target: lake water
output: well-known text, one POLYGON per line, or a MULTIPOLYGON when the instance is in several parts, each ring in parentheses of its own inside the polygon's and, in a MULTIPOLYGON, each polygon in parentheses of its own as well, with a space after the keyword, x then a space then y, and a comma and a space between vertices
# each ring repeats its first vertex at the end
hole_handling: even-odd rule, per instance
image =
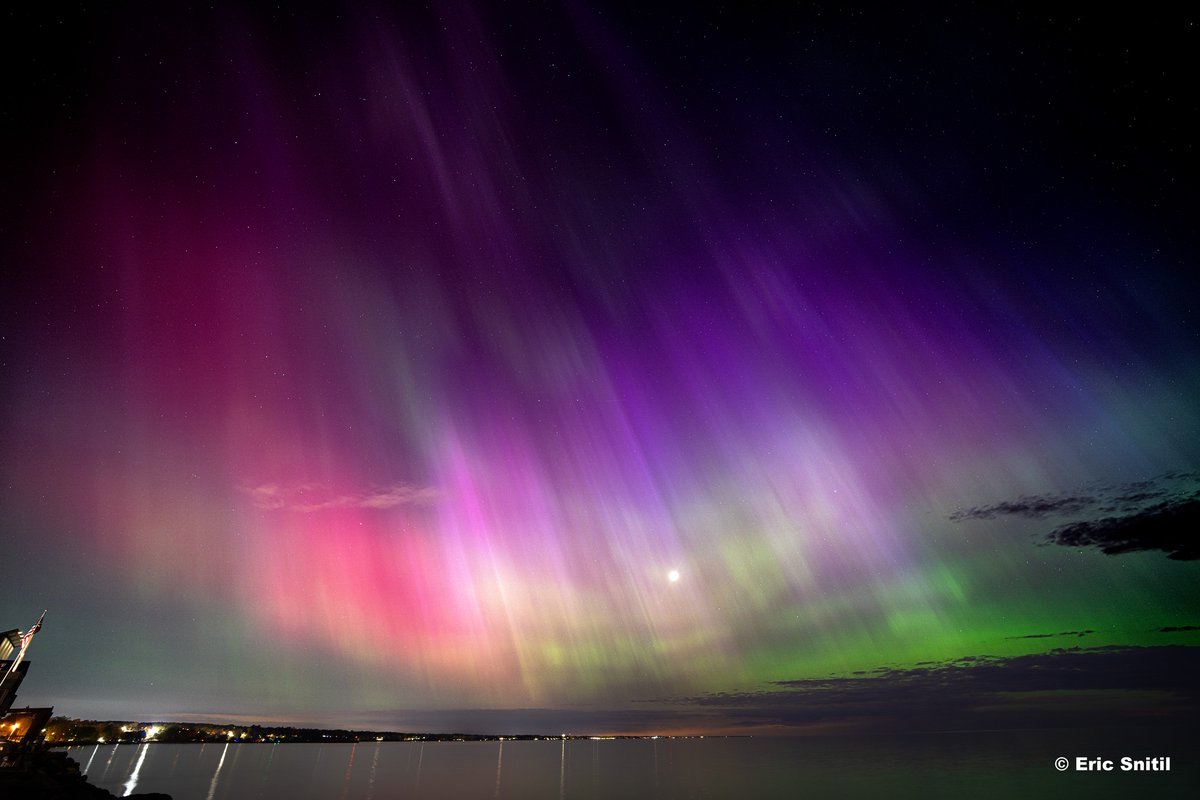
POLYGON ((1094 732, 941 733, 886 739, 817 738, 773 738, 390 743, 328 744, 191 744, 103 745, 69 749, 91 782, 117 794, 157 791, 169 793, 177 800, 241 800, 280 798, 345 800, 407 798, 488 798, 586 800, 606 798, 782 798, 937 797, 1014 798, 1087 796, 1093 798, 1189 796, 1198 776, 1195 741, 1185 742, 1174 736, 1138 737, 1136 746, 1118 733, 1104 738, 1094 732), (1057 771, 1054 758, 1081 755, 1113 759, 1117 765, 1112 772, 1057 771), (1171 755, 1171 772, 1120 772, 1122 756, 1171 755))

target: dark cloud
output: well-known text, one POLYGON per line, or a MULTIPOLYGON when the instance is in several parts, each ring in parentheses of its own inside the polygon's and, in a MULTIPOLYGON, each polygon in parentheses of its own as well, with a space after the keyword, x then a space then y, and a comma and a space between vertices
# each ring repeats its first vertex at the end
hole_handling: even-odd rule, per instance
POLYGON ((1130 513, 1143 510, 1152 502, 1160 502, 1188 497, 1200 497, 1197 486, 1200 481, 1200 474, 1186 471, 1167 472, 1147 480, 1116 484, 1098 484, 1076 492, 1038 495, 1025 495, 1017 499, 963 509, 950 514, 949 519, 955 521, 992 519, 1009 516, 1038 519, 1054 516, 1068 516, 1090 511, 1102 513, 1130 513))
POLYGON ((1156 632, 1170 633, 1175 632, 1181 632, 1200 631, 1200 626, 1194 625, 1185 625, 1181 626, 1166 626, 1156 629, 1156 632))
POLYGON ((1086 492, 1024 496, 1016 499, 964 509, 949 515, 952 521, 985 520, 1007 517, 1042 519, 1053 516, 1075 516, 1076 520, 1061 525, 1044 536, 1048 543, 1072 547, 1094 547, 1108 554, 1158 550, 1177 560, 1194 560, 1200 557, 1200 550, 1191 534, 1200 520, 1200 473, 1177 471, 1163 474, 1152 479, 1121 484, 1093 486, 1086 492))
POLYGON ((929 666, 886 668, 847 677, 787 680, 775 682, 773 691, 707 694, 679 701, 692 706, 716 710, 744 723, 796 726, 841 722, 872 730, 935 730, 1022 727, 1064 727, 1106 724, 1118 715, 1128 723, 1185 724, 1200 708, 1195 676, 1200 674, 1200 647, 1175 645, 1150 647, 1109 646, 1093 648, 1063 648, 1044 653, 1009 657, 969 656, 929 666))
POLYGON ((1090 629, 1085 630, 1071 631, 1067 631, 1055 633, 1049 633, 1029 634, 1021 636, 1005 637, 1009 639, 1033 639, 1050 638, 1066 636, 1070 636, 1081 637, 1095 633, 1095 631, 1090 629))
POLYGON ((1200 560, 1200 544, 1194 534, 1200 524, 1200 499, 1165 501, 1136 513, 1123 516, 1110 516, 1095 520, 1071 523, 1052 530, 1046 537, 1049 542, 1070 547, 1094 547, 1109 555, 1143 551, 1162 551, 1175 560, 1200 560))

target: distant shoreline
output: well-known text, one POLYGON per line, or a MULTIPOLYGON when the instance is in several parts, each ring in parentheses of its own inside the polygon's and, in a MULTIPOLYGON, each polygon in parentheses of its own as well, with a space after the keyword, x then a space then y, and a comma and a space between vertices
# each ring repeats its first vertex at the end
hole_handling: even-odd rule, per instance
POLYGON ((47 727, 46 742, 51 747, 66 747, 115 744, 209 744, 216 743, 275 744, 283 743, 312 744, 383 742, 495 742, 518 741, 693 739, 716 738, 746 738, 741 736, 697 734, 691 735, 659 734, 503 734, 431 733, 311 728, 283 726, 235 725, 209 723, 103 721, 54 718, 47 727))

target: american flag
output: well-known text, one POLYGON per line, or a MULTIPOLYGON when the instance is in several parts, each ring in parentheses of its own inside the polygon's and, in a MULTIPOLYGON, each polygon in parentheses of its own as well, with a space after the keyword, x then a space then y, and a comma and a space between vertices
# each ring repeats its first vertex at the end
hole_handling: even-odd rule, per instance
POLYGON ((29 645, 33 637, 41 628, 46 611, 44 610, 42 614, 34 625, 20 637, 20 648, 8 671, 4 674, 3 678, 6 679, 14 672, 22 660, 29 645))
POLYGON ((20 646, 21 651, 24 651, 35 634, 40 631, 46 611, 43 611, 37 622, 26 632, 20 638, 21 645, 20 646))

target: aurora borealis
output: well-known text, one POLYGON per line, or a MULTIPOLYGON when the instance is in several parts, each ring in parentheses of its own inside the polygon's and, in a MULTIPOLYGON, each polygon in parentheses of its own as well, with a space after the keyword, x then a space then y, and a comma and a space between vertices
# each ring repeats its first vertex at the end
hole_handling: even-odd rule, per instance
POLYGON ((3 627, 25 625, 50 608, 20 700, 79 717, 177 719, 187 715, 462 728, 571 724, 600 729, 773 727, 788 720, 743 712, 767 688, 973 656, 1037 660, 1056 648, 1196 645, 1198 565, 1151 547, 1113 554, 1045 539, 1056 528, 1195 501, 1200 482, 1193 93, 1183 68, 1197 28, 1183 20, 1065 19, 972 8, 925 20, 898 11, 642 9, 609 4, 452 4, 402 10, 386 4, 305 4, 288 11, 138 7, 86 12, 9 12, 9 32, 36 45, 5 63, 24 83, 7 109, 3 251, 13 282, 3 302, 3 627))

